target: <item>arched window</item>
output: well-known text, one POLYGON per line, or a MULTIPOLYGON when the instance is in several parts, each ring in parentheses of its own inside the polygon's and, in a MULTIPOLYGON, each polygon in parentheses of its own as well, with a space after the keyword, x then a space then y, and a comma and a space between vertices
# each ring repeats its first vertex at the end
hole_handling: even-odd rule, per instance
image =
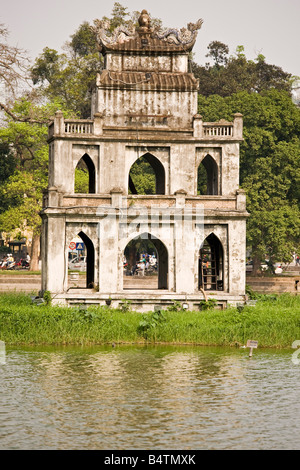
POLYGON ((94 287, 95 265, 95 252, 93 243, 89 237, 83 232, 82 231, 78 233, 78 235, 83 241, 85 245, 86 249, 86 288, 92 288, 94 287))
POLYGON ((129 182, 128 180, 129 191, 127 191, 131 194, 148 194, 152 195, 157 194, 165 194, 165 172, 164 168, 162 164, 156 157, 149 153, 147 153, 139 158, 131 167, 129 174, 129 182))
POLYGON ((140 236, 135 238, 128 243, 124 251, 124 288, 133 289, 168 289, 168 251, 164 244, 157 238, 148 233, 145 233, 140 236))
POLYGON ((81 275, 74 283, 70 274, 69 287, 82 288, 94 288, 95 272, 95 252, 93 243, 89 237, 85 233, 81 231, 77 235, 72 241, 72 249, 70 244, 70 249, 73 250, 69 252, 68 261, 68 270, 72 273, 78 271, 87 273, 85 281, 81 275))
POLYGON ((198 168, 197 194, 204 195, 218 195, 218 166, 214 159, 210 155, 206 155, 200 164, 198 168))
POLYGON ((199 281, 198 289, 202 288, 205 290, 223 290, 223 249, 220 240, 214 234, 210 234, 204 241, 200 249, 199 258, 199 273, 198 277, 199 281))
POLYGON ((84 194, 88 193, 95 194, 95 167, 93 162, 88 154, 84 154, 82 158, 79 161, 75 169, 75 174, 74 193, 80 193, 84 194))

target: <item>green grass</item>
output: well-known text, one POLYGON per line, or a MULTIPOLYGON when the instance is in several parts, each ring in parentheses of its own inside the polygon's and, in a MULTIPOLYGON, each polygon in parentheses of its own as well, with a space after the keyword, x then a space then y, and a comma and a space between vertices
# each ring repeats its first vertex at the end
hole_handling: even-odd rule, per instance
POLYGON ((19 270, 0 270, 0 275, 9 275, 7 276, 16 275, 37 275, 41 275, 41 271, 30 271, 26 269, 21 269, 19 270))
POLYGON ((30 296, 24 294, 9 293, 0 295, 0 339, 9 345, 26 344, 62 344, 79 345, 115 343, 138 343, 138 342, 229 346, 246 344, 248 339, 257 340, 260 347, 290 348, 294 340, 300 340, 300 297, 285 294, 278 296, 262 296, 254 307, 246 307, 241 311, 233 307, 226 310, 184 311, 166 311, 143 314, 132 311, 124 311, 107 307, 73 308, 45 305, 39 306, 33 305, 30 296))

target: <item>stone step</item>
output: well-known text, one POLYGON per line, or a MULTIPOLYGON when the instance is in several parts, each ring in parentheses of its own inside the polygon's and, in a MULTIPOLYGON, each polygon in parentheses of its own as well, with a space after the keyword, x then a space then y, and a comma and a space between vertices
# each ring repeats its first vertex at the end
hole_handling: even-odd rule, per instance
POLYGON ((295 293, 300 293, 300 276, 292 276, 286 277, 283 276, 270 278, 256 277, 246 276, 246 284, 255 291, 261 293, 282 293, 286 292, 295 293))
POLYGON ((0 276, 0 285, 7 284, 32 284, 39 283, 41 282, 41 278, 31 277, 28 276, 24 277, 14 276, 10 277, 6 276, 2 276, 1 278, 0 276))

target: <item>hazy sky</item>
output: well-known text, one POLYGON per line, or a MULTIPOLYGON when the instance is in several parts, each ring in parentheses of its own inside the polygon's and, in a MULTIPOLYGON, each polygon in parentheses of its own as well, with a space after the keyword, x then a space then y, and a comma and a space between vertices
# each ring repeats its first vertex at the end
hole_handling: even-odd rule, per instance
MULTIPOLYGON (((204 1, 196 0, 173 1, 169 0, 125 0, 118 2, 128 8, 129 12, 145 9, 153 16, 161 18, 165 26, 177 28, 186 27, 188 22, 195 22, 201 17, 204 21, 194 48, 196 62, 200 64, 205 64, 208 44, 215 39, 230 46, 230 54, 234 53, 237 45, 244 45, 247 58, 254 59, 259 52, 265 56, 267 62, 282 67, 284 71, 300 76, 300 51, 299 44, 300 10, 300 0, 208 0, 204 1)), ((114 0, 52 0, 48 1, 40 0, 0 0, 0 23, 4 23, 10 31, 9 43, 26 49, 33 58, 42 52, 44 47, 49 47, 60 51, 64 42, 68 40, 83 21, 91 22, 95 19, 110 15, 114 4, 114 0)))

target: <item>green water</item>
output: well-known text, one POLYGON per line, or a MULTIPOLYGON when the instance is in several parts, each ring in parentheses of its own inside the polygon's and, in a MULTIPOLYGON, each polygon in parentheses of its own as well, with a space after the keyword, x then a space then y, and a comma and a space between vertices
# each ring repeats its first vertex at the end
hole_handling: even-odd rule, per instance
POLYGON ((104 346, 91 348, 67 347, 6 348, 5 363, 0 365, 1 386, 0 403, 0 449, 109 449, 113 450, 166 449, 300 449, 299 365, 292 360, 293 350, 254 350, 252 359, 248 355, 250 350, 232 348, 157 346, 146 347, 128 346, 104 346))

